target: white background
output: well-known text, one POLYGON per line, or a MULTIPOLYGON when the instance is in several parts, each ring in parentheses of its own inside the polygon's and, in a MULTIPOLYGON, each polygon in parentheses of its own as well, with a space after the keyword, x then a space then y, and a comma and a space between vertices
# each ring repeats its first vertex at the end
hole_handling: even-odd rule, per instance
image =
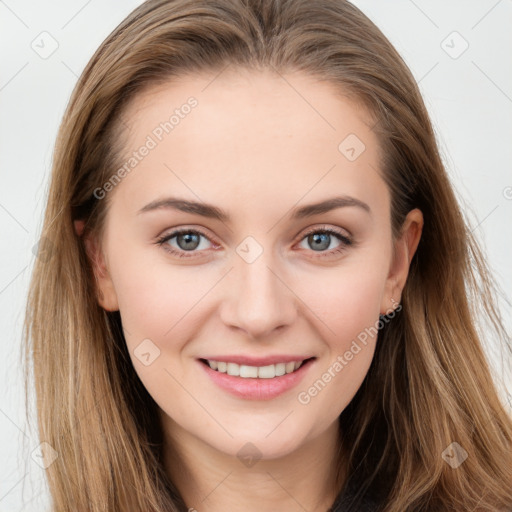
MULTIPOLYGON (((71 92, 80 73, 99 44, 140 1, 88 0, 55 0, 51 2, 0 0, 0 226, 1 230, 0 275, 0 354, 0 512, 42 511, 47 500, 42 478, 43 472, 29 455, 39 444, 35 428, 35 417, 31 417, 32 429, 27 425, 20 363, 20 345, 24 303, 34 256, 32 252, 40 231, 56 132, 71 92), (43 60, 31 46, 39 42, 45 30, 59 44, 54 53, 43 60)), ((512 238, 510 228, 512 208, 512 63, 511 0, 435 1, 417 0, 356 0, 356 4, 377 24, 405 59, 418 82, 433 121, 444 160, 472 226, 485 247, 491 268, 509 301, 512 288, 512 238), (457 58, 453 58, 464 46, 464 39, 470 47, 457 58)), ((503 361, 498 346, 491 341, 487 348, 500 388, 505 381, 511 394, 512 385, 503 372, 503 361)), ((511 326, 510 304, 504 300, 501 304, 507 327, 511 326)), ((46 38, 46 49, 50 48, 51 40, 46 38)))

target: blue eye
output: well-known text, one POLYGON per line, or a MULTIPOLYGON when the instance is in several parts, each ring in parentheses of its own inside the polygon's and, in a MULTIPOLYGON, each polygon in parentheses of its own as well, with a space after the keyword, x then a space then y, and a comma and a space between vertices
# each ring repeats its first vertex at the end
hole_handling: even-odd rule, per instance
POLYGON ((200 231, 189 229, 183 229, 181 230, 177 230, 158 239, 157 242, 159 245, 163 246, 165 250, 179 257, 189 257, 192 255, 186 254, 192 252, 193 254, 200 245, 200 241, 201 237, 208 239, 206 235, 200 231), (167 243, 165 243, 175 238, 178 245, 178 251, 167 243))
MULTIPOLYGON (((326 227, 324 228, 315 228, 306 233, 302 240, 306 240, 309 245, 321 251, 318 257, 328 257, 343 252, 349 246, 353 244, 352 239, 340 232, 331 228, 326 227), (333 236, 341 243, 335 248, 327 251, 323 251, 330 246, 333 236)), ((312 252, 318 252, 320 251, 314 250, 312 252)))
MULTIPOLYGON (((181 229, 172 232, 157 239, 156 243, 164 248, 167 252, 179 257, 194 257, 195 253, 200 252, 201 248, 201 237, 209 241, 209 237, 201 231, 194 229, 181 229), (176 238, 177 247, 173 246, 167 243, 176 238)), ((311 229, 301 239, 301 241, 306 240, 308 244, 315 249, 311 251, 319 253, 318 257, 325 257, 332 256, 345 250, 349 246, 353 244, 352 239, 340 232, 331 228, 324 227, 311 229), (325 251, 331 244, 333 235, 340 243, 338 247, 325 251)))

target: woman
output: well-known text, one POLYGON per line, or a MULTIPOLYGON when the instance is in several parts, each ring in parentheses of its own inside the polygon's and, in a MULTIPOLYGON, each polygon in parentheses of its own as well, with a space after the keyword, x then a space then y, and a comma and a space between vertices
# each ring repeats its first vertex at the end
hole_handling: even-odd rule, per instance
POLYGON ((504 511, 512 508, 512 421, 498 397, 474 322, 481 307, 499 332, 503 332, 485 262, 466 225, 439 156, 430 120, 411 72, 379 29, 353 5, 342 0, 178 1, 149 0, 132 12, 99 47, 77 84, 60 128, 43 231, 50 256, 37 262, 31 284, 26 323, 27 357, 33 358, 40 436, 59 455, 46 467, 54 510, 103 511, 335 510, 430 511, 455 510, 504 511))

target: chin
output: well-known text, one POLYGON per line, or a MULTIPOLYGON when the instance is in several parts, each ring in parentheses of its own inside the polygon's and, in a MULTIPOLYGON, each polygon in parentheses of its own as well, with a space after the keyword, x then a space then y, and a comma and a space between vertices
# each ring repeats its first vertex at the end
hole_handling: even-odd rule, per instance
MULTIPOLYGON (((240 458, 242 462, 246 456, 258 459, 270 460, 285 457, 301 448, 307 441, 305 432, 301 435, 298 431, 294 432, 290 432, 289 425, 287 429, 276 428, 272 433, 272 429, 261 430, 258 428, 252 428, 248 425, 246 429, 241 429, 238 431, 231 429, 230 432, 233 436, 233 439, 226 436, 222 439, 217 438, 211 440, 203 439, 214 448, 228 455, 240 458)), ((286 419, 282 424, 286 423, 286 419)))

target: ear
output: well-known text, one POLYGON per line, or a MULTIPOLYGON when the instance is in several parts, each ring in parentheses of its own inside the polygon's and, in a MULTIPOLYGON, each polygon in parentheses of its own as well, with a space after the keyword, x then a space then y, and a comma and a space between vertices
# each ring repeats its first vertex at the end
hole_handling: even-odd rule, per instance
POLYGON ((74 223, 75 231, 79 237, 81 237, 85 246, 87 255, 91 263, 93 270, 96 283, 96 289, 99 305, 104 309, 108 311, 115 311, 119 310, 117 297, 113 283, 109 273, 103 252, 95 234, 91 232, 87 233, 83 236, 85 224, 83 220, 76 220, 74 223))
POLYGON ((414 209, 409 212, 404 221, 400 235, 394 244, 392 261, 386 282, 384 294, 381 305, 381 314, 389 313, 393 309, 400 303, 402 291, 405 285, 409 271, 410 264, 418 246, 420 240, 424 222, 422 212, 418 209, 414 209))

